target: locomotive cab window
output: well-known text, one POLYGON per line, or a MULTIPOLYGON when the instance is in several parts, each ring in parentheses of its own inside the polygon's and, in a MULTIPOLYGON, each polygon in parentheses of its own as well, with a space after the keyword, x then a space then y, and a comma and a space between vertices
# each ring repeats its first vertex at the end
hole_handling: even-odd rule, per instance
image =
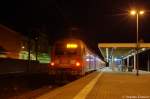
POLYGON ((77 54, 77 50, 70 50, 60 49, 56 49, 55 52, 56 55, 76 55, 77 54))

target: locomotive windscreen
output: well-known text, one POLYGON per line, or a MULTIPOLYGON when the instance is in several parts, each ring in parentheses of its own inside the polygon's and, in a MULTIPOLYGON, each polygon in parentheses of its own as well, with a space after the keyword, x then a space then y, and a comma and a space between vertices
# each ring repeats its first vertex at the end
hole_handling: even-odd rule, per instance
POLYGON ((58 48, 56 49, 55 50, 55 54, 58 55, 76 55, 77 54, 77 50, 64 49, 60 49, 58 48))

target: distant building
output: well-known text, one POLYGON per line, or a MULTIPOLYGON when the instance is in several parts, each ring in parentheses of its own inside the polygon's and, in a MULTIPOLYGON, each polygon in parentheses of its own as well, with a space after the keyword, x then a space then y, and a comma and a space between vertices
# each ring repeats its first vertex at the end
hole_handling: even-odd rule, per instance
MULTIPOLYGON (((1 58, 5 58, 22 59, 26 59, 27 61, 28 57, 28 38, 15 31, 10 29, 7 27, 0 24, 0 56, 1 58)), ((38 38, 37 42, 33 39, 31 39, 31 51, 30 49, 31 55, 30 53, 31 60, 35 60, 36 54, 36 47, 38 52, 37 54, 38 58, 39 61, 44 62, 46 63, 50 61, 49 53, 48 49, 49 47, 48 43, 48 39, 46 39, 45 35, 44 35, 41 33, 38 38), (37 43, 37 48, 36 46, 37 43)))
POLYGON ((19 55, 18 53, 22 50, 22 45, 24 41, 24 37, 19 33, 8 28, 2 25, 0 25, 0 47, 5 50, 5 53, 7 53, 7 57, 12 58, 18 59, 19 55))

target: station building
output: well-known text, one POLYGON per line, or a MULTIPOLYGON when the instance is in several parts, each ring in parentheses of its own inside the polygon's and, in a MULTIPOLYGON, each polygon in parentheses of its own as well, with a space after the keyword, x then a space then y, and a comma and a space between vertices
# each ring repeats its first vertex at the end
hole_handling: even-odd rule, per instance
MULTIPOLYGON (((28 49, 29 42, 28 44, 29 39, 25 36, 24 36, 20 33, 13 30, 5 26, 0 24, 0 36, 1 34, 0 39, 0 58, 7 58, 18 59, 22 59, 27 60, 29 55, 29 47, 28 49)), ((30 58, 31 60, 35 60, 36 59, 36 55, 37 53, 38 60, 41 62, 48 63, 50 61, 50 57, 49 52, 50 52, 48 46, 49 46, 48 41, 48 40, 43 37, 45 37, 41 32, 41 35, 39 37, 38 42, 35 42, 35 40, 31 39, 30 46, 31 47, 30 50, 30 58), (36 43, 38 43, 37 45, 36 47, 36 43), (35 52, 38 51, 38 53, 35 52)))

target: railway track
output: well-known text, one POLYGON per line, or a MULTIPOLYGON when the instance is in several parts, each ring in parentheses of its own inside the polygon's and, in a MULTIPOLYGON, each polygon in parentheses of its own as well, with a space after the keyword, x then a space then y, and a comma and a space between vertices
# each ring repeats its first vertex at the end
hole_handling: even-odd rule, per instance
POLYGON ((35 74, 30 75, 26 74, 27 75, 6 75, 0 76, 0 95, 1 99, 31 99, 31 97, 34 97, 46 92, 47 91, 49 91, 64 85, 69 83, 79 78, 77 77, 76 77, 68 75, 63 74, 54 76, 50 76, 47 74, 35 74))

